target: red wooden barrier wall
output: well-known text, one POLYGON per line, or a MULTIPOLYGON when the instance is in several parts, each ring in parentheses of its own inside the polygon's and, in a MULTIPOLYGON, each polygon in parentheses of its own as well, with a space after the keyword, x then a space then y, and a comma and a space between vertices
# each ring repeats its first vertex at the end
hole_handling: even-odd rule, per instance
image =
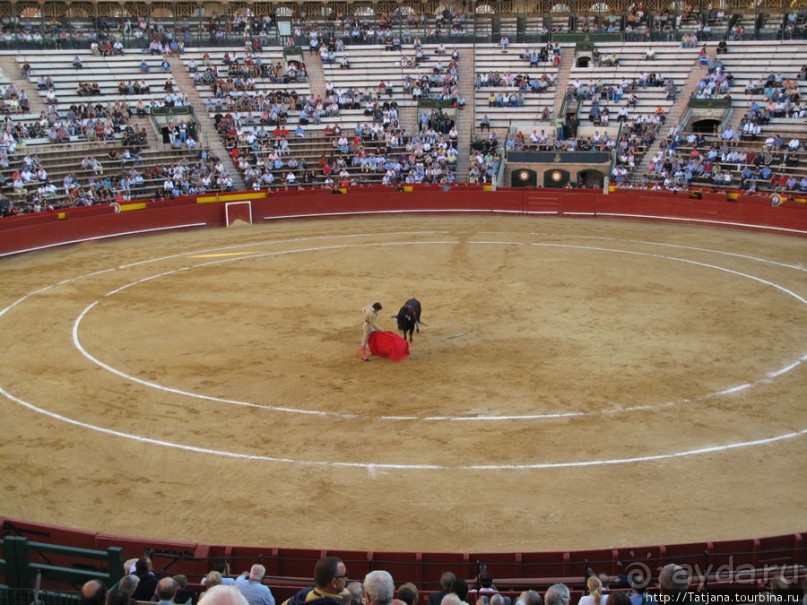
POLYGON ((636 191, 619 191, 606 195, 597 190, 502 189, 493 192, 474 186, 461 186, 447 192, 431 187, 419 187, 411 192, 398 192, 385 188, 354 189, 343 195, 333 195, 321 190, 292 191, 268 194, 264 192, 220 195, 218 202, 198 203, 196 198, 180 198, 173 201, 123 204, 124 211, 116 214, 109 205, 21 216, 0 220, 0 256, 100 238, 139 234, 163 230, 221 226, 225 224, 225 203, 234 199, 251 199, 253 222, 291 217, 422 212, 494 214, 498 213, 577 217, 621 218, 672 221, 780 232, 802 236, 807 235, 807 208, 791 201, 780 207, 773 207, 767 198, 742 198, 731 203, 724 194, 703 194, 703 199, 693 199, 683 193, 636 191))

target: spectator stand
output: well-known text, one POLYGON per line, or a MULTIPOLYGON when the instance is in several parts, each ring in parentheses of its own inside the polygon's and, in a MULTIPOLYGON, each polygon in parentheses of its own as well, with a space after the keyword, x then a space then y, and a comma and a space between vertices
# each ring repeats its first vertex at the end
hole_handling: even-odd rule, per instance
POLYGON ((416 107, 419 98, 441 100, 456 99, 458 95, 457 84, 459 77, 459 66, 474 48, 468 45, 422 45, 397 43, 395 37, 385 46, 356 45, 330 51, 326 45, 320 50, 325 78, 334 91, 374 89, 390 100, 395 100, 399 108, 416 107), (457 65, 456 73, 452 74, 449 68, 453 60, 457 65))
POLYGON ((632 181, 643 156, 654 141, 687 81, 698 56, 698 49, 674 43, 639 43, 597 42, 590 54, 579 53, 570 73, 567 95, 569 105, 576 106, 576 120, 589 136, 594 136, 589 127, 599 128, 601 137, 606 137, 610 147, 616 141, 611 178, 613 182, 624 183, 632 181))
POLYGON ((487 115, 492 127, 506 127, 513 121, 529 123, 546 122, 551 122, 558 75, 558 64, 555 59, 556 54, 554 45, 508 44, 504 53, 500 45, 477 45, 475 53, 475 124, 479 125, 483 117, 487 115))
POLYGON ((656 116, 660 107, 666 115, 671 110, 690 73, 698 53, 698 49, 684 48, 677 44, 601 43, 595 45, 597 59, 592 58, 586 65, 576 61, 570 73, 569 93, 580 102, 579 113, 581 119, 600 124, 604 113, 608 114, 606 124, 611 121, 630 121, 641 115, 648 117, 656 116), (653 60, 646 59, 650 48, 653 52, 653 60))
POLYGON ((161 58, 122 55, 105 57, 85 52, 68 53, 48 53, 18 57, 18 63, 30 63, 29 80, 39 86, 44 82, 48 83, 39 90, 46 104, 55 104, 62 110, 75 103, 91 102, 112 103, 120 100, 135 111, 140 106, 148 111, 152 106, 163 106, 166 102, 177 103, 175 99, 166 101, 168 94, 174 92, 170 71, 166 71, 161 58))
MULTIPOLYGON (((4 134, 5 144, 0 152, 0 189, 14 201, 13 207, 16 213, 110 202, 137 197, 153 197, 159 192, 155 177, 168 166, 196 161, 198 151, 186 150, 179 152, 155 147, 154 129, 145 117, 149 112, 183 98, 175 90, 170 97, 166 92, 133 94, 117 89, 121 82, 148 81, 145 77, 136 79, 141 59, 131 61, 123 56, 98 57, 91 54, 48 53, 34 58, 20 55, 17 61, 31 65, 28 75, 48 103, 40 115, 27 114, 15 115, 13 122, 7 122, 4 134), (95 84, 101 94, 89 96, 73 94, 78 80, 95 84)), ((160 81, 165 81, 166 75, 160 74, 160 81)))
POLYGON ((727 53, 718 55, 734 77, 728 96, 735 116, 730 115, 718 126, 705 128, 695 119, 691 119, 695 132, 673 133, 667 143, 670 154, 676 157, 663 164, 657 181, 667 181, 669 172, 679 173, 678 178, 705 188, 739 187, 748 192, 782 193, 786 196, 800 196, 807 190, 807 169, 804 146, 807 135, 807 108, 803 102, 805 81, 800 80, 801 68, 807 60, 807 46, 775 42, 745 42, 742 47, 730 45, 727 53), (756 51, 744 50, 750 44, 756 51))

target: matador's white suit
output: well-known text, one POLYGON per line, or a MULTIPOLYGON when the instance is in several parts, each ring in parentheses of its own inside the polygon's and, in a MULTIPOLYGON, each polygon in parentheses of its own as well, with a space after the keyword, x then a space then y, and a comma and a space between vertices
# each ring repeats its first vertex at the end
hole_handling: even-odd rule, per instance
POLYGON ((380 303, 375 303, 366 306, 362 309, 364 321, 363 322, 363 335, 361 348, 362 358, 363 360, 367 361, 366 349, 369 342, 370 333, 381 330, 376 326, 377 311, 382 308, 380 303))

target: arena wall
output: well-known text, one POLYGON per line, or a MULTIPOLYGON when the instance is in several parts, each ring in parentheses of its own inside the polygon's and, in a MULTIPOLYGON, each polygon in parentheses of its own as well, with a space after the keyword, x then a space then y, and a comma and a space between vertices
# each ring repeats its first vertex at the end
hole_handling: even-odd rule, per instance
MULTIPOLYGON (((71 566, 71 558, 55 555, 50 548, 43 554, 38 552, 47 545, 66 545, 84 549, 104 550, 113 546, 122 548, 124 561, 149 553, 156 572, 187 575, 193 589, 201 589, 199 582, 216 560, 227 559, 235 576, 258 561, 267 568, 266 582, 279 602, 309 585, 314 564, 323 556, 338 556, 348 564, 351 578, 360 579, 374 569, 388 570, 396 580, 414 582, 421 590, 419 602, 425 605, 429 591, 438 590, 442 571, 450 570, 468 581, 473 589, 473 579, 483 563, 493 575, 498 589, 515 599, 521 589, 534 588, 542 592, 557 581, 571 586, 575 603, 582 596, 588 568, 616 579, 637 573, 654 578, 665 564, 674 562, 692 571, 694 583, 711 594, 756 593, 775 575, 789 579, 803 577, 805 558, 804 535, 800 533, 718 542, 703 542, 580 551, 532 552, 390 552, 277 548, 262 546, 213 545, 184 542, 170 542, 141 537, 101 534, 0 516, 0 535, 24 537, 31 541, 28 560, 36 565, 44 555, 48 564, 71 566)), ((61 589, 46 581, 44 587, 61 589)), ((0 566, 0 581, 7 580, 0 566)))
POLYGON ((262 191, 188 197, 167 201, 137 202, 26 215, 0 220, 0 257, 86 241, 174 230, 224 226, 226 222, 226 203, 236 201, 251 201, 252 223, 283 219, 329 216, 395 213, 467 213, 540 215, 563 217, 611 218, 685 222, 807 236, 807 209, 805 205, 789 201, 774 207, 767 197, 747 197, 732 201, 725 193, 692 194, 633 190, 614 191, 608 194, 596 190, 512 188, 493 191, 488 187, 462 185, 445 192, 436 187, 408 187, 402 192, 382 187, 353 189, 336 196, 321 190, 296 190, 273 193, 262 191))

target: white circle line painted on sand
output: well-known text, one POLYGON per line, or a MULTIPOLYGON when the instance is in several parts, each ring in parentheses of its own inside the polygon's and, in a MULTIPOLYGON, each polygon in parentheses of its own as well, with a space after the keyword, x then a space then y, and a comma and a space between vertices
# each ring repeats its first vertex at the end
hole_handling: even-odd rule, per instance
POLYGON ((177 258, 190 257, 197 255, 230 250, 238 250, 251 247, 328 239, 334 239, 368 237, 375 237, 391 235, 397 236, 410 235, 427 235, 448 234, 451 232, 441 231, 419 231, 409 232, 403 231, 403 232, 344 234, 311 236, 254 242, 198 250, 180 253, 126 264, 119 267, 121 269, 125 269, 133 267, 177 258))
MULTIPOLYGON (((100 301, 96 300, 83 310, 74 323, 72 330, 72 337, 74 345, 83 356, 106 371, 132 382, 167 393, 176 394, 204 400, 246 407, 268 409, 276 411, 323 416, 336 416, 348 419, 355 418, 355 415, 333 413, 276 406, 269 406, 231 399, 221 398, 193 393, 156 384, 124 373, 96 358, 83 347, 78 336, 79 326, 82 320, 100 301)), ((142 279, 135 283, 142 283, 142 279)))
POLYGON ((34 412, 77 427, 146 444, 155 445, 195 453, 245 460, 312 466, 373 469, 418 471, 416 470, 439 471, 502 471, 541 470, 614 465, 658 461, 714 453, 719 453, 736 449, 771 444, 796 438, 807 434, 807 429, 754 440, 717 445, 671 453, 622 458, 565 462, 556 462, 525 464, 483 465, 460 465, 454 466, 430 464, 404 464, 309 460, 303 460, 262 455, 253 455, 187 445, 118 431, 79 421, 63 415, 41 408, 13 395, 0 386, 0 394, 12 401, 34 412))
MULTIPOLYGON (((777 289, 807 305, 807 300, 782 286, 755 276, 703 262, 651 253, 570 244, 491 241, 458 242, 453 240, 428 241, 417 241, 356 244, 346 244, 270 252, 257 253, 200 263, 191 268, 209 267, 250 259, 317 251, 328 251, 360 247, 380 247, 410 245, 443 245, 450 244, 513 245, 537 247, 553 247, 590 250, 656 258, 695 265, 743 277, 777 289)), ((752 382, 733 386, 717 392, 707 393, 676 401, 623 407, 619 406, 604 410, 585 412, 567 412, 515 415, 433 416, 414 416, 396 415, 378 416, 376 419, 394 421, 487 421, 540 420, 614 414, 627 412, 651 410, 734 394, 781 376, 799 366, 803 360, 798 359, 779 369, 766 373, 764 377, 752 382)), ((89 361, 123 379, 164 392, 214 402, 259 408, 274 411, 349 419, 361 418, 358 415, 250 402, 195 393, 165 386, 135 377, 97 359, 82 345, 79 335, 80 323, 99 301, 95 301, 81 312, 73 326, 72 337, 75 348, 89 361)), ((159 277, 165 277, 190 268, 186 266, 141 279, 108 292, 105 296, 111 296, 131 286, 159 277)))
MULTIPOLYGON (((673 244, 662 242, 655 242, 647 240, 639 240, 607 237, 603 236, 595 236, 546 232, 531 232, 530 235, 554 236, 558 237, 586 239, 624 243, 633 243, 637 244, 664 247, 716 254, 739 258, 745 260, 749 260, 804 272, 807 272, 807 267, 801 264, 798 265, 776 261, 750 255, 730 252, 695 246, 690 246, 679 244, 673 244)), ((500 232, 478 232, 489 234, 497 234, 500 232)))
MULTIPOLYGON (((206 248, 139 261, 72 277, 30 292, 10 304, 0 311, 0 317, 19 304, 31 297, 59 285, 64 285, 101 274, 173 259, 220 251, 233 250, 249 247, 304 241, 313 241, 327 239, 413 235, 431 235, 453 233, 446 231, 401 231, 399 232, 376 232, 353 234, 337 234, 270 240, 210 248, 206 248)), ((506 235, 537 235, 557 237, 575 237, 579 238, 621 242, 664 247, 673 247, 688 250, 727 255, 800 270, 807 271, 804 266, 787 264, 767 259, 706 248, 639 240, 550 232, 515 232, 503 231, 499 232, 475 231, 473 232, 452 232, 456 233, 472 233, 506 235)))
POLYGON ((77 278, 69 278, 40 288, 32 291, 24 295, 11 303, 0 311, 0 317, 1 317, 20 304, 32 297, 52 289, 61 285, 65 285, 77 279, 81 279, 98 275, 114 271, 116 269, 108 269, 97 271, 87 274, 85 274, 77 278))

